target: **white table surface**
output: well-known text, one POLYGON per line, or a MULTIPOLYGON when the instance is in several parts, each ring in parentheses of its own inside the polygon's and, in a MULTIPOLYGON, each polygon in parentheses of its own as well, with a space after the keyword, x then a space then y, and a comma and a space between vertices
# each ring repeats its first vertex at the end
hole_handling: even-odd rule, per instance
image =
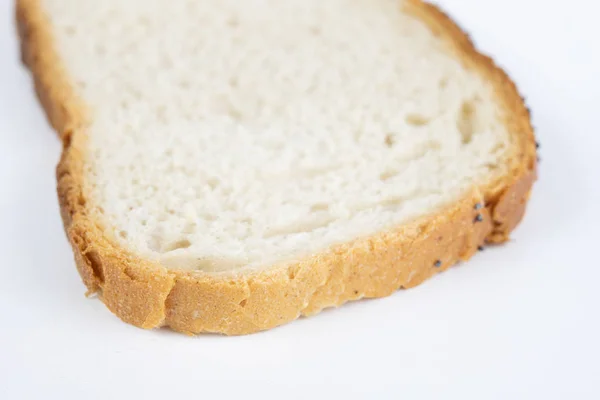
POLYGON ((314 398, 546 399, 600 399, 600 102, 600 24, 597 17, 600 6, 596 1, 472 0, 439 1, 470 33, 484 51, 493 55, 518 83, 532 109, 541 149, 540 179, 535 186, 528 213, 509 245, 484 251, 466 264, 450 270, 419 286, 384 299, 358 302, 260 334, 230 338, 214 335, 187 337, 165 330, 145 331, 120 322, 96 299, 86 299, 60 219, 55 190, 55 168, 61 146, 45 120, 33 92, 30 77, 18 61, 12 0, 0 1, 0 399, 8 399, 193 398, 314 398))

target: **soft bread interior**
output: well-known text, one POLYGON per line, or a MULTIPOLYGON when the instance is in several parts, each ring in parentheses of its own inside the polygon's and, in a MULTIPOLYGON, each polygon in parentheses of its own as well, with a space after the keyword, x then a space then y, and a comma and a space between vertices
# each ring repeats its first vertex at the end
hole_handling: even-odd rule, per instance
POLYGON ((403 10, 399 0, 43 0, 44 8, 52 22, 57 48, 75 89, 89 111, 84 185, 92 213, 101 221, 109 237, 133 253, 174 268, 214 271, 264 268, 319 252, 333 245, 376 233, 439 210, 472 188, 503 172, 510 140, 490 84, 462 64, 443 41, 403 10))

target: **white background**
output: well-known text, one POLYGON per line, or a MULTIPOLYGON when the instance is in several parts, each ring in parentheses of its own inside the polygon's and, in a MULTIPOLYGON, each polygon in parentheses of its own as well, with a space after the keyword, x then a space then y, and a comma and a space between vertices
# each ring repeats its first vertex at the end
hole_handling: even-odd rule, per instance
POLYGON ((597 1, 449 0, 439 2, 463 25, 485 52, 493 55, 518 83, 533 111, 533 118, 542 147, 540 173, 526 217, 509 245, 484 251, 467 264, 452 269, 414 289, 399 292, 388 298, 358 302, 260 334, 230 338, 214 335, 187 337, 166 330, 144 331, 120 322, 96 299, 87 299, 62 228, 55 191, 55 169, 61 144, 47 124, 33 92, 30 77, 18 61, 12 0, 0 1, 0 399, 95 399, 115 397, 175 399, 182 398, 297 398, 566 399, 600 399, 600 147, 600 33, 597 1))

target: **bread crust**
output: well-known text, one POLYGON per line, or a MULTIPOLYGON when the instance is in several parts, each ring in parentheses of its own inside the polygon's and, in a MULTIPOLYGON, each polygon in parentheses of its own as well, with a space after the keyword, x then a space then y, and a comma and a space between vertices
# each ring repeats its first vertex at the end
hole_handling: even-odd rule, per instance
POLYGON ((436 214, 424 217, 390 231, 331 248, 323 253, 284 266, 256 272, 215 274, 196 271, 170 270, 130 253, 115 243, 103 229, 102 223, 90 215, 89 199, 84 191, 84 165, 87 116, 85 106, 76 95, 54 46, 50 23, 43 11, 39 0, 17 0, 16 14, 24 62, 32 71, 37 94, 51 123, 63 142, 63 152, 57 168, 58 195, 66 233, 74 252, 77 267, 90 295, 96 292, 109 309, 125 322, 147 329, 166 326, 183 333, 217 332, 230 335, 245 334, 271 328, 352 300, 387 296, 400 288, 412 287, 461 260, 468 260, 484 242, 504 242, 523 216, 531 188, 536 178, 536 145, 529 113, 513 82, 491 59, 477 52, 467 35, 446 15, 435 6, 419 0, 405 0, 405 9, 427 24, 433 33, 445 39, 466 67, 475 69, 491 83, 505 112, 506 124, 512 136, 513 147, 508 160, 508 172, 484 186, 474 188, 459 201, 436 214), (476 204, 486 205, 477 210, 476 204), (478 214, 484 218, 477 222, 478 214))

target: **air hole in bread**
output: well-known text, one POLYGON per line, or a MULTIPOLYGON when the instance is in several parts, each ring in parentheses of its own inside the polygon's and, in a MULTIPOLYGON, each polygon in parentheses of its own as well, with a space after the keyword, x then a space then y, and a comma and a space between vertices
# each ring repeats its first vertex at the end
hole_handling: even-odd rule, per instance
POLYGON ((220 184, 221 183, 219 179, 215 177, 211 177, 206 180, 207 185, 212 189, 213 189, 217 188, 220 184))
POLYGON ((185 249, 190 247, 193 244, 187 239, 183 239, 167 244, 163 246, 162 247, 160 251, 164 253, 181 249, 185 249))
POLYGON ((476 117, 477 119, 475 104, 471 101, 464 101, 460 109, 457 121, 457 126, 459 131, 461 135, 461 140, 463 144, 467 144, 471 142, 474 133, 476 128, 476 117))
POLYGON ((387 170, 380 174, 380 179, 381 181, 385 181, 390 179, 398 175, 398 173, 397 171, 387 170))
POLYGON ((327 227, 335 218, 327 217, 310 220, 310 219, 299 221, 292 224, 287 225, 270 227, 265 233, 263 237, 267 238, 303 233, 309 233, 317 229, 327 227))
POLYGON ((329 204, 325 203, 315 203, 310 207, 310 211, 314 212, 325 211, 329 210, 329 204))
POLYGON ((507 153, 513 147, 492 82, 473 69, 466 68, 445 41, 403 12, 395 1, 296 0, 274 1, 252 0, 203 2, 158 0, 149 7, 125 4, 118 0, 55 0, 45 2, 70 80, 79 91, 80 102, 90 108, 82 170, 88 204, 101 204, 105 212, 98 216, 126 250, 170 267, 213 270, 264 269, 325 251, 334 246, 392 229, 455 202, 474 185, 484 185, 492 179, 488 171, 505 172, 507 153), (192 244, 188 247, 174 245, 183 238, 192 244), (163 247, 176 246, 175 250, 161 254, 163 247))
POLYGON ((430 121, 430 119, 422 115, 412 113, 414 114, 408 114, 406 117, 406 123, 412 126, 419 127, 427 125, 430 121))
POLYGON ((390 133, 385 136, 384 142, 387 148, 388 147, 393 147, 393 146, 395 142, 395 135, 392 133, 390 133))
POLYGON ((201 217, 203 219, 206 221, 215 221, 217 218, 217 216, 212 214, 204 213, 206 214, 202 214, 201 217))

